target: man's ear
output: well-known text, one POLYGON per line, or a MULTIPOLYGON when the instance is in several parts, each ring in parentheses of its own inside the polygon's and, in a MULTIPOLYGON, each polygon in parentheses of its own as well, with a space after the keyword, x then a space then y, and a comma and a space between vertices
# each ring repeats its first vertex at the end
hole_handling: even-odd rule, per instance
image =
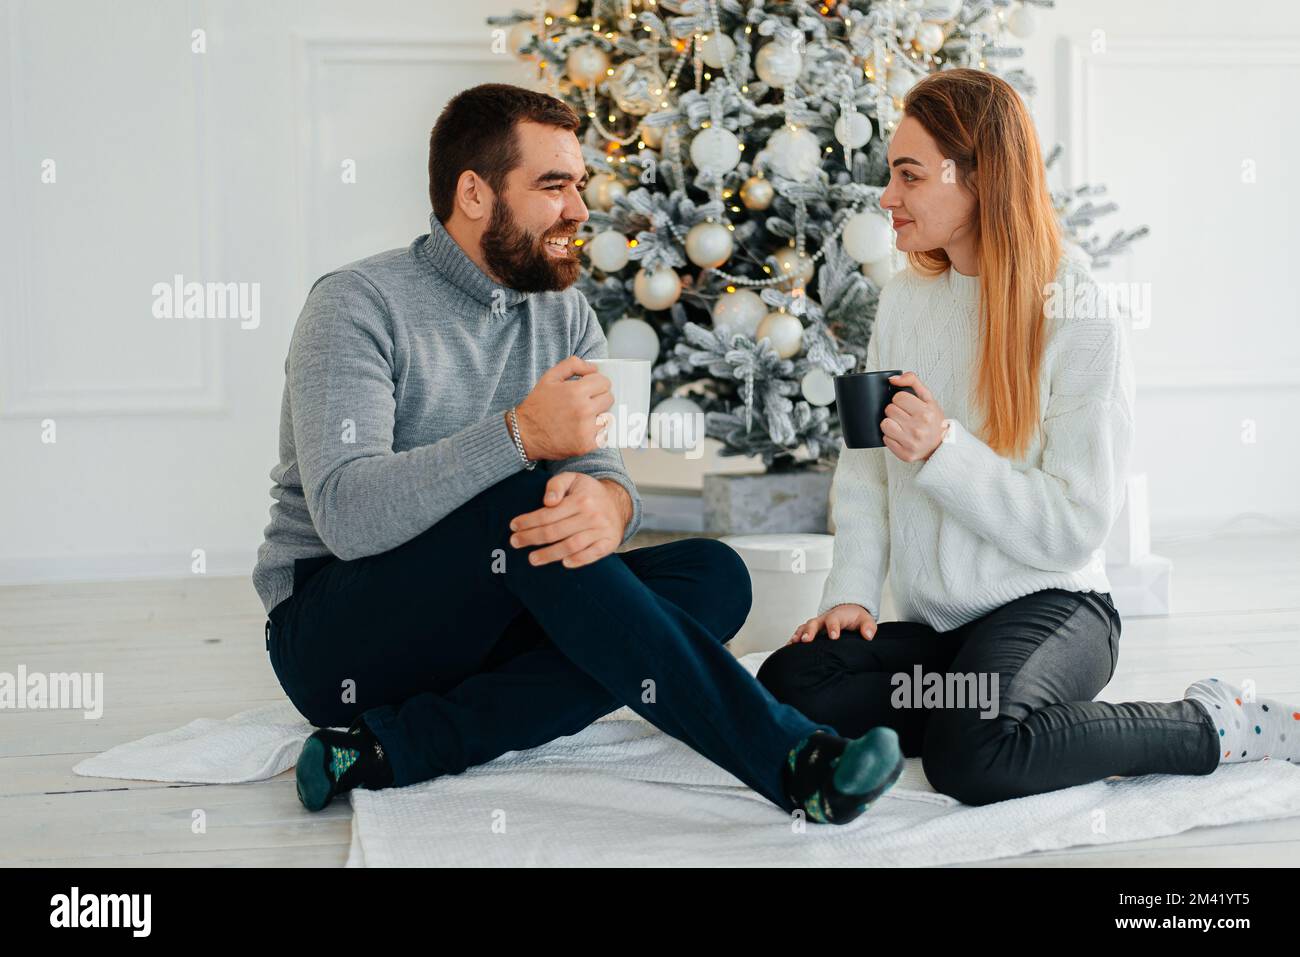
POLYGON ((464 170, 457 181, 455 193, 455 204, 468 219, 475 221, 486 218, 490 215, 493 199, 492 191, 485 181, 472 170, 464 170))

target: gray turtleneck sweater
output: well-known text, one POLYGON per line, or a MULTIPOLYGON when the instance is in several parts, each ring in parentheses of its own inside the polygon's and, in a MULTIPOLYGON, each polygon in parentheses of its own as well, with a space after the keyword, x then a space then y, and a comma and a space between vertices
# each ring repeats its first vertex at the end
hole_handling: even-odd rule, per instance
MULTIPOLYGON (((285 366, 278 463, 271 471, 273 504, 252 577, 267 612, 292 593, 294 560, 331 554, 348 561, 390 550, 412 539, 483 490, 524 468, 502 414, 527 396, 543 372, 571 354, 589 359, 607 357, 607 343, 593 309, 578 289, 530 294, 503 287, 481 271, 431 214, 430 232, 399 248, 340 267, 315 281, 295 327, 285 366)), ((542 463, 547 472, 576 471, 617 482, 627 490, 634 508, 623 539, 626 543, 640 525, 643 506, 616 448, 601 448, 580 457, 542 463)))

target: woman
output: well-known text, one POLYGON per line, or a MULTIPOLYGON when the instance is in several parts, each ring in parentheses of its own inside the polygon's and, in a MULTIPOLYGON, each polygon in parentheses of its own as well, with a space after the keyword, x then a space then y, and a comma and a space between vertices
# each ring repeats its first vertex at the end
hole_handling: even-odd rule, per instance
POLYGON ((982 71, 955 69, 928 76, 912 89, 888 151, 890 181, 882 196, 910 265, 883 289, 867 357, 867 369, 913 369, 890 380, 915 392, 897 392, 881 425, 886 449, 842 450, 834 480, 836 534, 833 564, 817 614, 764 663, 757 677, 776 697, 851 738, 880 725, 897 730, 904 755, 920 756, 933 787, 968 804, 984 804, 1121 775, 1212 772, 1221 762, 1267 758, 1300 761, 1300 711, 1248 695, 1213 678, 1195 683, 1178 702, 1113 704, 1091 701, 1113 676, 1122 624, 1108 593, 1102 546, 1120 508, 1133 434, 1134 387, 1123 322, 1112 315, 1084 266, 1064 255, 1032 121, 1018 94, 1003 80, 982 71), (877 623, 879 595, 887 565, 904 620, 877 623), (988 686, 993 700, 974 702, 964 693, 988 686), (920 677, 931 697, 908 686, 920 677))

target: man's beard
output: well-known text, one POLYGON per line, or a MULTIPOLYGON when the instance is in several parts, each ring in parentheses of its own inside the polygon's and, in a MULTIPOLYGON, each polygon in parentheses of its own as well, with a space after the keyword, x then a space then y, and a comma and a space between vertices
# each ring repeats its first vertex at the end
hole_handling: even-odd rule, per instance
POLYGON ((546 251, 544 240, 549 237, 569 236, 571 243, 578 225, 576 221, 561 221, 540 238, 530 235, 514 218, 507 204, 499 196, 495 202, 491 219, 481 238, 481 247, 485 261, 491 272, 510 288, 524 292, 559 291, 571 286, 579 277, 581 264, 575 253, 575 247, 569 244, 565 258, 554 257, 546 251))

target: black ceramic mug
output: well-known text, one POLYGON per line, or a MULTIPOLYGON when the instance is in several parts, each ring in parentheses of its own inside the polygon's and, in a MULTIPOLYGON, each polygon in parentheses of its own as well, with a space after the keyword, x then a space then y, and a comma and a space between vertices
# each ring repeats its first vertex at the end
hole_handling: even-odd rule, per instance
POLYGON ((848 448, 855 449, 884 447, 884 440, 880 428, 887 407, 897 392, 904 391, 916 394, 914 388, 895 386, 888 381, 891 376, 901 375, 904 370, 882 370, 841 375, 834 378, 836 399, 844 440, 848 448))

